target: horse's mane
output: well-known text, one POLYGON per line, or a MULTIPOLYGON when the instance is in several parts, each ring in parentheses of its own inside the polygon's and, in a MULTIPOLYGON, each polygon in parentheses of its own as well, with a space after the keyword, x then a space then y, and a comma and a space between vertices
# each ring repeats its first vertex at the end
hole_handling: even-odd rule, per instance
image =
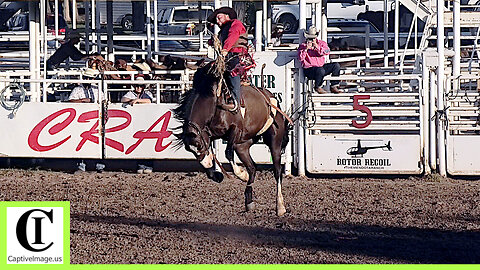
POLYGON ((174 130, 179 130, 179 133, 174 134, 177 136, 177 141, 176 146, 181 147, 183 142, 184 134, 184 129, 188 123, 194 101, 199 97, 204 97, 213 96, 213 92, 214 84, 219 80, 212 74, 212 69, 214 66, 214 62, 212 62, 200 68, 194 73, 193 85, 192 89, 186 91, 183 97, 181 97, 179 104, 173 111, 174 112, 174 116, 182 125, 178 127, 174 128, 174 130))
POLYGON ((194 75, 193 84, 193 88, 185 92, 183 97, 181 97, 179 104, 181 104, 174 109, 175 118, 182 122, 189 121, 188 117, 190 114, 193 103, 197 97, 206 97, 214 95, 212 91, 215 81, 216 82, 215 78, 210 71, 212 64, 210 64, 198 69, 197 70, 194 75))

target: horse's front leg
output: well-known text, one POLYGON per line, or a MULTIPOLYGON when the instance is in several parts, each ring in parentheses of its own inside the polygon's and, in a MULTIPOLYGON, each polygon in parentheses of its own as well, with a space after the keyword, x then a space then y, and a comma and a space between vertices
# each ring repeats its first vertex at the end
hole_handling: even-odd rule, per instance
POLYGON ((234 173, 238 178, 245 182, 247 182, 249 178, 249 175, 247 171, 242 167, 237 165, 234 159, 234 157, 233 142, 228 142, 227 145, 225 152, 225 155, 227 159, 231 165, 234 173))
POLYGON ((203 158, 200 158, 197 156, 199 162, 205 169, 205 171, 207 175, 207 177, 218 183, 222 182, 224 178, 223 174, 219 172, 215 171, 214 162, 214 158, 213 153, 209 150, 207 150, 207 151, 203 158))
POLYGON ((205 168, 206 172, 208 178, 213 180, 214 182, 221 183, 223 181, 224 177, 224 175, 220 172, 215 171, 214 167, 210 167, 212 168, 205 168))
POLYGON ((239 158, 245 166, 248 173, 248 178, 247 185, 245 191, 245 206, 247 211, 254 209, 253 194, 253 188, 252 186, 254 182, 256 171, 255 164, 253 160, 250 155, 249 149, 253 143, 253 139, 248 141, 241 144, 234 144, 234 148, 239 158))

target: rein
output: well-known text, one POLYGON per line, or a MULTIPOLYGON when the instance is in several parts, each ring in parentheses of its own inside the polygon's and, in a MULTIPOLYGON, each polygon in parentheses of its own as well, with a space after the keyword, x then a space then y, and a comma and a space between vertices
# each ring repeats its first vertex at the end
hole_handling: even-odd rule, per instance
POLYGON ((197 135, 201 138, 202 146, 203 149, 201 150, 205 150, 203 152, 204 154, 207 150, 208 151, 209 146, 206 142, 203 136, 202 135, 203 131, 205 130, 206 133, 209 134, 209 131, 204 129, 201 129, 196 123, 189 121, 188 124, 188 126, 192 127, 197 131, 197 135))

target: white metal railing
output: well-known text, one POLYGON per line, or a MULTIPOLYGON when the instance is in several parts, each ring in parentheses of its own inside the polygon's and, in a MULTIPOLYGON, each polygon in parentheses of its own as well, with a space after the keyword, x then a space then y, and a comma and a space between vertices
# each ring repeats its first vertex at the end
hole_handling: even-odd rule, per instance
MULTIPOLYGON (((176 91, 182 93, 191 87, 193 71, 187 70, 168 70, 147 72, 137 71, 107 71, 101 74, 108 75, 114 74, 119 75, 130 75, 130 80, 84 80, 80 70, 74 71, 51 71, 47 74, 52 77, 51 79, 31 79, 31 73, 28 71, 16 71, 0 72, 0 90, 12 83, 19 84, 26 90, 26 101, 37 102, 47 102, 47 94, 59 94, 58 102, 67 101, 67 95, 71 90, 70 86, 85 83, 89 83, 97 85, 98 89, 103 92, 108 101, 108 93, 118 91, 130 91, 131 87, 116 88, 115 85, 121 85, 128 86, 140 84, 148 85, 154 91, 157 103, 161 102, 161 97, 164 91, 176 91), (158 77, 156 79, 141 81, 134 80, 134 75, 141 74, 158 77), (32 85, 38 85, 37 91, 31 91, 32 85)), ((5 93, 7 98, 13 97, 11 92, 5 93)))
MULTIPOLYGON (((307 112, 307 122, 308 130, 313 134, 324 131, 350 132, 354 131, 361 132, 368 132, 376 130, 377 132, 394 131, 419 131, 421 123, 420 107, 422 106, 420 100, 421 91, 419 89, 420 76, 417 73, 412 75, 394 75, 372 76, 342 75, 337 77, 327 76, 326 80, 337 79, 343 82, 346 81, 357 85, 342 94, 325 94, 319 95, 315 93, 309 95, 307 99, 309 106, 307 112), (365 116, 365 111, 358 109, 354 99, 356 95, 361 97, 362 104, 370 109, 370 113, 375 117, 375 121, 365 129, 359 129, 351 125, 353 120, 366 121, 359 119, 365 116)), ((306 90, 310 92, 313 90, 306 90)))
POLYGON ((452 84, 455 81, 450 78, 447 79, 448 92, 446 96, 447 104, 448 109, 446 113, 448 117, 448 130, 450 135, 480 135, 480 80, 480 73, 474 74, 466 74, 464 73, 460 75, 458 82, 459 86, 456 91, 452 84))

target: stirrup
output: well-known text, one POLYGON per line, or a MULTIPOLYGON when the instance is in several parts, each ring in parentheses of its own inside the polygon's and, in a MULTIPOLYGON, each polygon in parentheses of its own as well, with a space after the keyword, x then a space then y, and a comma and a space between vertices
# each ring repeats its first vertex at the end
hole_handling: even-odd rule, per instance
POLYGON ((224 110, 232 112, 236 112, 239 106, 238 107, 238 103, 235 98, 232 98, 233 102, 234 103, 228 103, 220 102, 217 106, 224 110))
POLYGON ((234 103, 233 102, 234 107, 230 109, 227 109, 228 111, 233 112, 237 112, 239 106, 238 103, 235 98, 233 99, 234 103))

